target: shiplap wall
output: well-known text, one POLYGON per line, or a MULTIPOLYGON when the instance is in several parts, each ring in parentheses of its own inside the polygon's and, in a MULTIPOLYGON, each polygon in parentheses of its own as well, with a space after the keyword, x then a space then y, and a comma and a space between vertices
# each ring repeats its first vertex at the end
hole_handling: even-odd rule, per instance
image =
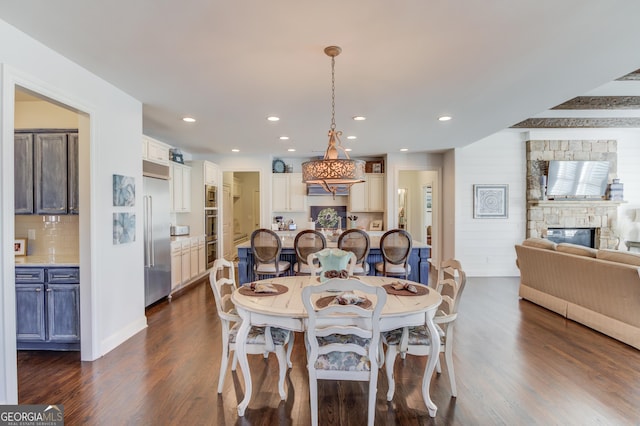
POLYGON ((526 172, 525 163, 525 146, 519 134, 514 132, 501 132, 470 145, 456 150, 455 161, 455 250, 456 256, 462 263, 467 274, 471 276, 519 276, 515 261, 514 245, 523 239, 525 234, 526 212, 525 183, 526 172), (473 219, 473 184, 508 184, 508 219, 473 219))

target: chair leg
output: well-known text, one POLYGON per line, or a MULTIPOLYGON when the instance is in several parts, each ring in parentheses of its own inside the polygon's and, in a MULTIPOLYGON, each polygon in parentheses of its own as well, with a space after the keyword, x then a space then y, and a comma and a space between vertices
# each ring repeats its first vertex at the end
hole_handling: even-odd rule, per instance
POLYGON ((383 343, 382 337, 379 341, 378 356, 378 367, 381 369, 383 366, 385 361, 385 357, 383 343))
POLYGON ((387 347, 385 364, 388 384, 389 388, 387 394, 387 401, 392 401, 394 395, 395 389, 394 368, 396 355, 397 355, 397 345, 388 345, 387 347))
POLYGON ((442 370, 441 367, 441 363, 440 359, 438 359, 436 365, 436 372, 439 374, 441 374, 442 370))
POLYGON ((294 345, 295 333, 291 330, 289 339, 287 343, 287 351, 286 355, 287 359, 287 364, 288 368, 292 368, 291 354, 294 345))
POLYGON ((450 382, 451 388, 451 392, 453 397, 457 397, 457 391, 455 377, 453 362, 453 349, 451 344, 447 343, 445 346, 445 356, 450 382))
MULTIPOLYGON (((226 343, 223 347, 221 357, 219 377, 218 386, 217 390, 219 394, 222 393, 227 368, 228 364, 229 352, 229 348, 226 343)), ((235 358, 235 350, 234 352, 234 360, 235 358)))
POLYGON ((317 383, 317 379, 313 373, 309 373, 309 386, 310 402, 311 416, 312 426, 318 426, 318 408, 317 383))
POLYGON ((287 368, 286 355, 285 350, 283 345, 276 345, 275 349, 276 357, 278 361, 279 371, 279 375, 278 386, 279 394, 282 400, 286 400, 286 393, 284 387, 285 377, 287 368))
POLYGON ((377 386, 378 372, 376 368, 375 372, 372 368, 369 385, 368 412, 368 426, 374 426, 376 407, 377 386))
POLYGON ((231 370, 234 371, 236 371, 237 365, 237 355, 235 351, 233 353, 233 357, 231 370))

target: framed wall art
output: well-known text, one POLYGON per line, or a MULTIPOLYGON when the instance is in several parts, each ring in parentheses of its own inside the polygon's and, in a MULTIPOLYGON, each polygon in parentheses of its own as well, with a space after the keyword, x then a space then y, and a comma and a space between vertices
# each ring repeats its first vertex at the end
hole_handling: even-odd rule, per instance
POLYGON ((473 218, 508 218, 508 184, 473 184, 474 192, 473 218))
POLYGON ((17 256, 26 256, 27 254, 27 239, 25 238, 18 238, 14 240, 14 255, 17 256))
POLYGON ((131 177, 113 174, 113 206, 121 206, 130 207, 135 206, 135 179, 131 177))
POLYGON ((372 220, 370 223, 370 231, 382 231, 382 220, 372 220))

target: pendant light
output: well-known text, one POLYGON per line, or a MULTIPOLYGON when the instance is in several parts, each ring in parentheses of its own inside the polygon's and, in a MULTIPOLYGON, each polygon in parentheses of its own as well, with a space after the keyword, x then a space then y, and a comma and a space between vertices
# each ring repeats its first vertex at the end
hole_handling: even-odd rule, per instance
POLYGON ((331 123, 328 135, 329 139, 328 146, 323 159, 307 161, 302 164, 303 182, 309 184, 319 184, 335 198, 336 191, 341 186, 345 186, 349 187, 354 184, 365 182, 365 162, 361 160, 352 160, 341 144, 340 137, 343 131, 336 131, 335 116, 335 57, 341 53, 341 48, 337 46, 329 46, 324 49, 325 54, 331 57, 332 89, 332 102, 331 123), (341 152, 345 158, 339 158, 341 152))

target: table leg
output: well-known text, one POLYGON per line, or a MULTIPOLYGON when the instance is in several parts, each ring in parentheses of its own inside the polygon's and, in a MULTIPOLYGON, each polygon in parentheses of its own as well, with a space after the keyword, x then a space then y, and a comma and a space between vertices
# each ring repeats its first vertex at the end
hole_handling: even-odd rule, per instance
POLYGON ((437 407, 430 397, 430 385, 437 362, 439 358, 440 350, 440 338, 436 327, 433 321, 435 313, 435 309, 426 313, 426 323, 430 333, 431 339, 430 352, 424 375, 423 377, 422 390, 423 399, 431 417, 436 417, 437 407))
POLYGON ((245 411, 250 401, 252 393, 252 386, 251 375, 245 346, 249 330, 250 330, 250 314, 246 311, 242 309, 237 309, 242 321, 241 325, 238 330, 238 333, 236 337, 236 354, 244 378, 245 386, 245 394, 243 399, 238 406, 237 410, 240 417, 244 416, 245 411))

